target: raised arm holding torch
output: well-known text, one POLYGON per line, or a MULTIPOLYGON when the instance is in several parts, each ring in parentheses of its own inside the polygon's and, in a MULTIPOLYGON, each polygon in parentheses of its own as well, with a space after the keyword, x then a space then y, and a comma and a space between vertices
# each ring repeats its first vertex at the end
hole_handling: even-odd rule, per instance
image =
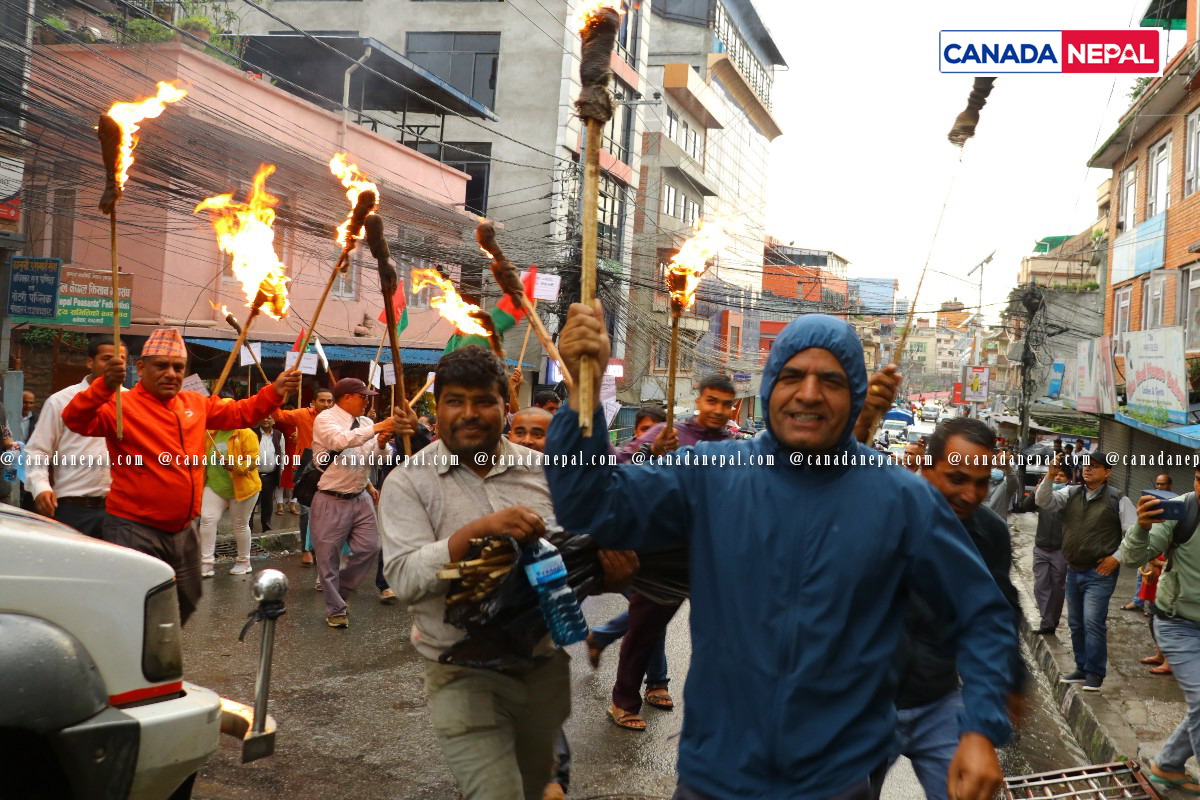
MULTIPOLYGON (((106 184, 99 203, 99 209, 110 217, 110 243, 112 278, 112 309, 114 349, 118 354, 121 347, 119 305, 119 266, 117 240, 117 207, 133 161, 133 149, 137 142, 138 123, 148 118, 156 118, 164 111, 167 103, 176 102, 187 94, 170 83, 158 82, 156 96, 132 103, 114 103, 107 112, 99 117, 97 129, 105 171, 106 184)), ((115 422, 115 435, 118 440, 123 438, 123 421, 121 397, 119 391, 115 396, 116 413, 115 422)))

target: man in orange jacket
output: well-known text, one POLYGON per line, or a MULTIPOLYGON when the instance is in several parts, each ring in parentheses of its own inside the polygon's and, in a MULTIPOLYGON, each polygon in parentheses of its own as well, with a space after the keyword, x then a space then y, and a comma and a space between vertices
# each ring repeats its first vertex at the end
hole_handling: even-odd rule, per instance
POLYGON ((235 401, 180 390, 187 368, 187 355, 182 337, 176 328, 157 329, 148 339, 137 362, 138 385, 122 394, 123 438, 117 438, 115 396, 125 378, 125 358, 111 358, 102 377, 74 397, 61 414, 65 425, 76 434, 106 437, 112 477, 102 534, 104 540, 149 554, 171 565, 176 573, 181 621, 185 623, 196 607, 201 596, 200 557, 197 524, 204 481, 203 457, 207 450, 206 429, 231 430, 253 426, 277 408, 287 394, 298 389, 302 375, 291 368, 251 398, 235 401))

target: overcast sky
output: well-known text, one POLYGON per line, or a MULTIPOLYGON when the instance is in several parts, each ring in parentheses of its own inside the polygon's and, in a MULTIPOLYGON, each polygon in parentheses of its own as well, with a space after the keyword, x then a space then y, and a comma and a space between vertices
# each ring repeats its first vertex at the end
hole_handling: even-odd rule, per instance
MULTIPOLYGON (((790 66, 776 75, 773 111, 785 134, 773 143, 769 231, 796 246, 833 250, 851 262, 850 277, 899 277, 901 296, 913 297, 922 266, 933 246, 930 268, 917 303, 918 311, 933 309, 954 296, 971 306, 978 305, 978 284, 935 273, 962 276, 995 249, 995 258, 985 270, 983 301, 985 315, 994 319, 1016 280, 1021 260, 1043 236, 1079 233, 1096 220, 1096 189, 1110 172, 1086 169, 1088 158, 1113 131, 1126 107, 1133 76, 1021 74, 999 76, 973 139, 960 151, 945 138, 957 114, 964 108, 974 78, 938 72, 938 34, 941 29, 1109 29, 1135 26, 1149 0, 1007 0, 1003 3, 923 2, 801 3, 796 0, 755 0, 790 66), (934 228, 960 154, 963 159, 936 242, 934 228)), ((1186 34, 1175 30, 1168 45, 1173 52, 1186 34)))

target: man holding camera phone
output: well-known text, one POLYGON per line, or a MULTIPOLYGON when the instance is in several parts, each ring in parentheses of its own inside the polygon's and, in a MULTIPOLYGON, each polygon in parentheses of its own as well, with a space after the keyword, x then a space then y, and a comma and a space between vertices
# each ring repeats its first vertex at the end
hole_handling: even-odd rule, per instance
POLYGON ((1062 679, 1066 682, 1083 684, 1084 691, 1100 691, 1106 673, 1107 659, 1107 617, 1110 599, 1116 587, 1120 563, 1116 557, 1122 538, 1121 503, 1133 506, 1108 484, 1111 468, 1108 454, 1098 451, 1082 457, 1082 485, 1055 489, 1053 484, 1055 476, 1064 472, 1062 456, 1056 456, 1035 491, 1035 503, 1040 508, 1061 514, 1063 535, 1062 552, 1067 562, 1066 599, 1076 670, 1062 679))
POLYGON ((1200 543, 1194 535, 1197 519, 1196 497, 1200 492, 1200 468, 1196 468, 1193 491, 1169 502, 1148 494, 1141 496, 1137 509, 1137 522, 1127 529, 1120 550, 1121 563, 1129 566, 1141 566, 1159 554, 1165 554, 1168 561, 1159 581, 1155 603, 1157 613, 1152 622, 1155 638, 1166 660, 1172 667, 1187 702, 1187 714, 1151 763, 1151 781, 1192 794, 1200 794, 1200 787, 1185 772, 1184 763, 1200 746, 1200 659, 1195 658, 1200 651, 1200 543))

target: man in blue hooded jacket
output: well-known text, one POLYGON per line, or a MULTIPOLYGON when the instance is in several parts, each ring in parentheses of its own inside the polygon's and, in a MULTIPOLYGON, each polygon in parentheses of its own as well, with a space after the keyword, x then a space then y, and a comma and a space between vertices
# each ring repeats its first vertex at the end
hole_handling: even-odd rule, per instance
MULTIPOLYGON (((692 662, 685 692, 686 714, 678 759, 678 800, 733 800, 737 798, 863 799, 877 797, 888 756, 895 750, 895 679, 890 668, 904 624, 907 592, 915 590, 942 621, 956 652, 963 688, 960 743, 947 779, 950 800, 990 800, 1003 778, 994 751, 1011 733, 1004 705, 1014 638, 1011 611, 958 519, 932 486, 905 471, 879 464, 880 456, 853 440, 853 426, 864 404, 867 382, 861 345, 847 322, 815 314, 795 320, 778 336, 765 367, 761 398, 767 410, 767 434, 751 441, 701 444, 675 452, 673 462, 635 467, 591 466, 607 453, 605 419, 598 404, 590 438, 579 433, 578 392, 600 388, 581 386, 551 425, 545 452, 567 462, 546 470, 559 523, 610 547, 645 549, 685 540, 690 544, 692 662), (695 463, 704 458, 773 459, 773 466, 717 466, 695 463)), ((606 364, 610 348, 598 302, 592 307, 573 304, 558 347, 574 377, 582 355, 606 364)))

